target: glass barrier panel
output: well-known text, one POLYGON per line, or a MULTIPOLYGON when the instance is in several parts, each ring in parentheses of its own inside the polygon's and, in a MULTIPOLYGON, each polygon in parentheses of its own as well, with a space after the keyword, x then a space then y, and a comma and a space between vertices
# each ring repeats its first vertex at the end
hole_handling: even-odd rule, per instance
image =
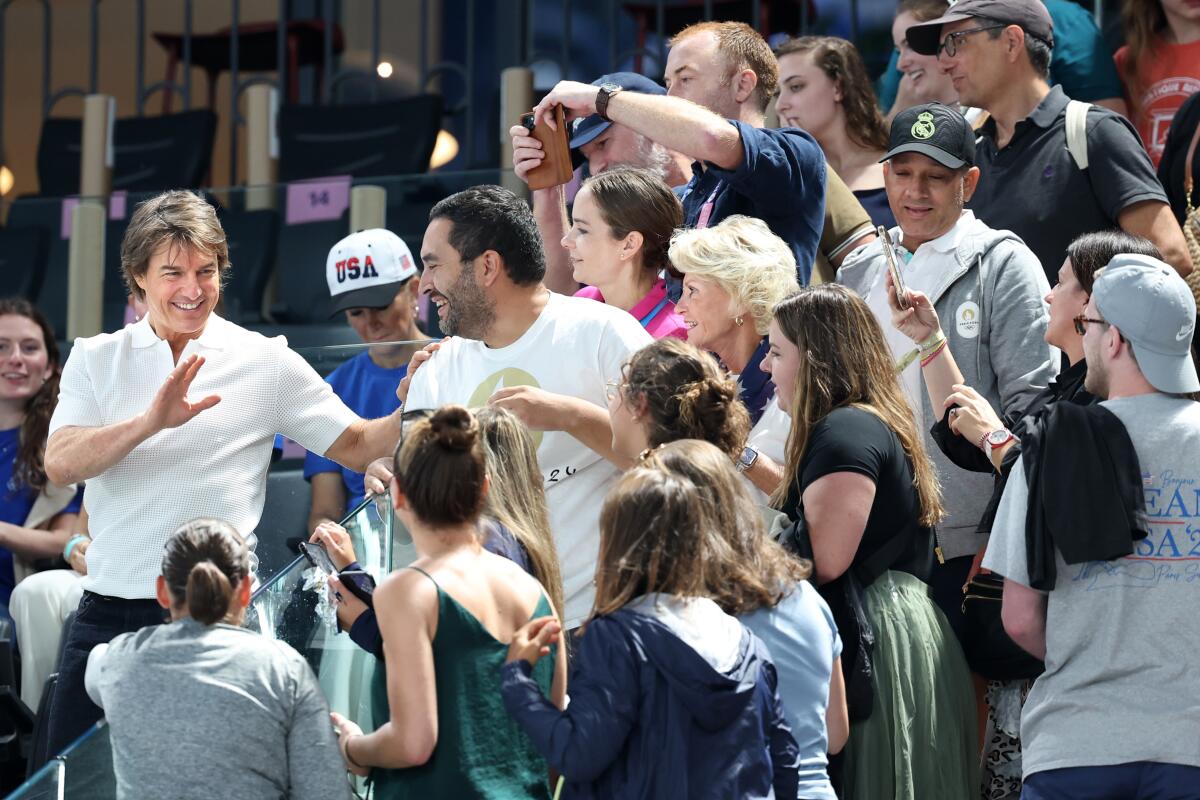
POLYGON ((65 765, 63 761, 54 759, 47 763, 14 792, 8 796, 8 800, 59 800, 64 782, 64 775, 65 765))
POLYGON ((111 748, 110 727, 103 719, 60 755, 65 765, 63 798, 86 798, 90 800, 116 800, 116 785, 111 748))

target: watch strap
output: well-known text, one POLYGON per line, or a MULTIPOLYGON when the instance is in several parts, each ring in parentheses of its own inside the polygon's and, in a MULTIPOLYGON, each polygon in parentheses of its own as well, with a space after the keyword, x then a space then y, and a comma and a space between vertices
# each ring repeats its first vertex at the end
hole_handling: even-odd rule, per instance
POLYGON ((616 94, 622 91, 622 87, 614 84, 602 84, 599 88, 595 103, 597 115, 603 119, 612 122, 607 113, 608 105, 612 97, 616 94))

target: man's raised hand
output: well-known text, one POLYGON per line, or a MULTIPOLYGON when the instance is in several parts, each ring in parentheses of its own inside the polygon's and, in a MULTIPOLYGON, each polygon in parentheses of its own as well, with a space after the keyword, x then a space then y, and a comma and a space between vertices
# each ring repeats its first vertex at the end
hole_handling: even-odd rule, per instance
POLYGON ((210 395, 193 403, 188 397, 188 391, 205 358, 194 354, 179 363, 172 371, 158 391, 150 406, 143 414, 144 418, 152 433, 182 425, 204 411, 216 405, 222 399, 217 395, 210 395))

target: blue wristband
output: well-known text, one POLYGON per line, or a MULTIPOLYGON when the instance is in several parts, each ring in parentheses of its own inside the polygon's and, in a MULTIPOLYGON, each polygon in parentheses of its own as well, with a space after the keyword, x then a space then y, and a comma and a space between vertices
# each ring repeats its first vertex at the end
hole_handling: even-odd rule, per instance
POLYGON ((64 546, 63 555, 63 559, 69 563, 70 557, 75 547, 81 542, 86 541, 90 541, 90 537, 85 535, 75 535, 70 538, 64 546))

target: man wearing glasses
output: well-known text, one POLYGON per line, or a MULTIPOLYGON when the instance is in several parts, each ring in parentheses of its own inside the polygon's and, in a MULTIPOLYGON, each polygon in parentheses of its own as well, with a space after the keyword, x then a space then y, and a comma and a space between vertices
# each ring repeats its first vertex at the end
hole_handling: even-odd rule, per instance
MULTIPOLYGON (((1145 255, 1118 255, 1098 274, 1083 315, 1076 319, 1088 366, 1085 389, 1106 401, 1063 417, 1085 415, 1092 432, 1115 427, 1136 454, 1136 464, 1103 457, 1118 437, 1104 431, 1099 448, 1077 436, 1055 448, 1053 428, 1065 420, 1048 420, 1041 453, 1031 455, 1027 439, 1009 478, 982 566, 1005 577, 1002 606, 1003 627, 1018 644, 1045 663, 1046 670, 1034 683, 1022 712, 1024 798, 1087 798, 1091 800, 1136 800, 1195 797, 1200 786, 1200 751, 1196 746, 1196 709, 1200 707, 1200 683, 1194 679, 1196 640, 1195 609, 1200 601, 1200 491, 1200 405, 1186 396, 1200 387, 1190 350, 1197 310, 1188 286, 1165 263, 1145 255), (1037 516, 1051 536, 1034 537, 1037 516), (1041 473, 1029 482, 1025 468, 1032 463, 1041 473)), ((1066 439, 1078 426, 1067 424, 1066 439)))
POLYGON ((1087 169, 1080 169, 1068 148, 1067 124, 1069 99, 1058 85, 1051 88, 1046 79, 1054 40, 1052 21, 1041 0, 960 0, 943 16, 907 29, 908 46, 920 54, 937 55, 942 71, 950 75, 962 104, 986 109, 990 117, 980 129, 977 159, 983 178, 970 206, 991 228, 1011 230, 1021 236, 1038 257, 1052 285, 1068 244, 1080 234, 1116 227, 1151 240, 1183 276, 1192 268, 1182 233, 1170 210, 1164 191, 1132 125, 1117 113, 1091 105, 1083 119, 1087 169))

